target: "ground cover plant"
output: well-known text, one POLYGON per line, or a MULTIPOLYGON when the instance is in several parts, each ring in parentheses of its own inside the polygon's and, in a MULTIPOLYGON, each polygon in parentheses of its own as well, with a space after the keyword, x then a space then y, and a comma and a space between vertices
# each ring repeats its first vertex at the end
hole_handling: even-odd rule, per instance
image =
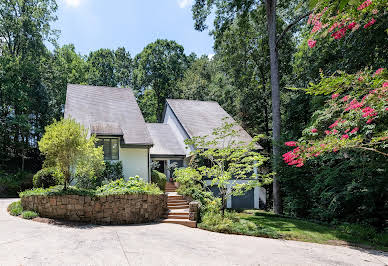
POLYGON ((14 202, 9 205, 7 209, 9 213, 13 216, 19 216, 23 218, 24 219, 32 219, 38 217, 39 215, 37 212, 28 210, 23 210, 23 208, 19 199, 18 201, 14 202))
POLYGON ((19 193, 19 197, 34 196, 67 195, 71 195, 90 196, 94 197, 111 195, 134 194, 160 194, 164 193, 156 186, 158 185, 148 183, 142 180, 137 176, 136 177, 132 177, 127 180, 123 179, 119 179, 102 186, 95 189, 88 189, 80 188, 73 186, 68 187, 64 191, 64 186, 60 185, 47 188, 36 188, 19 193))
POLYGON ((379 232, 374 229, 365 225, 344 223, 335 226, 316 221, 311 221, 278 215, 269 212, 254 210, 246 210, 242 212, 227 211, 224 217, 218 213, 213 213, 209 212, 204 215, 201 223, 197 224, 199 228, 222 233, 239 234, 263 237, 286 239, 325 244, 344 245, 356 245, 364 247, 375 248, 388 251, 388 232, 379 232))

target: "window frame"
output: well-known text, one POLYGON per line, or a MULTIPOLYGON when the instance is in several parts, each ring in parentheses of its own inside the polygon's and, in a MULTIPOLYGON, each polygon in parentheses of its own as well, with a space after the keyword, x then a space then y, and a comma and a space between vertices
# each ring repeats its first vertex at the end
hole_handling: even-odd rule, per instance
POLYGON ((98 147, 102 146, 103 148, 104 157, 104 161, 118 161, 120 158, 120 140, 119 138, 109 137, 97 137, 98 140, 97 141, 96 146, 98 147), (116 156, 113 155, 113 146, 115 143, 111 140, 117 141, 117 159, 115 158, 116 156), (105 141, 109 141, 109 151, 110 151, 107 155, 104 150, 105 145, 105 141), (109 157, 107 156, 110 155, 109 157))

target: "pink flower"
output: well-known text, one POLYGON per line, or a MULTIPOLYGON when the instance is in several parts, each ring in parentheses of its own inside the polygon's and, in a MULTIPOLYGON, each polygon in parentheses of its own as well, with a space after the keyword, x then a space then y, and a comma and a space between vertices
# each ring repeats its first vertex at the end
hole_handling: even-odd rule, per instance
POLYGON ((340 100, 344 101, 348 101, 349 100, 349 96, 347 95, 345 96, 340 100))
POLYGON ((331 131, 327 130, 325 130, 325 134, 328 135, 332 134, 331 133, 331 131))
POLYGON ((373 9, 372 12, 372 14, 378 14, 379 11, 377 9, 373 9))
POLYGON ((314 33, 318 31, 322 28, 322 24, 319 20, 317 21, 316 21, 312 30, 311 33, 314 33))
POLYGON ((349 135, 347 134, 343 134, 345 135, 342 135, 341 139, 348 139, 349 137, 349 135))
POLYGON ((365 29, 369 27, 375 23, 376 21, 373 17, 368 23, 364 25, 364 27, 365 29))
POLYGON ((337 126, 339 122, 339 120, 335 121, 331 126, 330 124, 329 128, 333 128, 337 126))
POLYGON ((367 0, 363 2, 357 9, 359 11, 369 6, 372 2, 372 0, 367 0))
POLYGON ((335 129, 333 129, 332 133, 335 134, 337 134, 339 131, 335 129))
POLYGON ((378 75, 381 74, 384 69, 385 68, 380 68, 378 69, 377 69, 375 73, 374 74, 374 75, 378 75))
POLYGON ((298 144, 294 141, 289 141, 284 143, 286 144, 284 145, 291 147, 295 146, 298 144))
POLYGON ((346 27, 344 27, 339 30, 333 33, 331 36, 335 38, 333 39, 340 39, 345 36, 346 32, 349 29, 346 27))
POLYGON ((338 94, 334 94, 330 97, 333 99, 335 99, 340 95, 338 94))
POLYGON ((368 119, 366 122, 366 124, 368 124, 372 123, 373 119, 368 119))
POLYGON ((370 107, 364 107, 366 108, 362 109, 363 115, 361 116, 366 117, 370 116, 370 117, 378 115, 377 114, 377 112, 375 111, 376 110, 370 107))
POLYGON ((353 134, 358 132, 359 128, 357 127, 356 127, 349 133, 353 134))
POLYGON ((388 111, 388 107, 386 107, 385 110, 388 111))
POLYGON ((348 133, 350 130, 350 129, 348 129, 344 131, 346 132, 344 133, 348 133))
POLYGON ((311 49, 312 48, 316 46, 316 42, 318 41, 314 40, 310 40, 312 39, 308 40, 308 45, 311 49))
POLYGON ((353 29, 356 25, 358 23, 355 22, 353 22, 349 24, 348 27, 349 30, 353 29))
POLYGON ((364 79, 361 75, 358 79, 358 81, 363 81, 364 79))
POLYGON ((388 82, 384 82, 383 84, 383 88, 388 87, 388 82))
POLYGON ((317 133, 319 131, 315 128, 314 128, 312 129, 311 130, 312 133, 317 133))

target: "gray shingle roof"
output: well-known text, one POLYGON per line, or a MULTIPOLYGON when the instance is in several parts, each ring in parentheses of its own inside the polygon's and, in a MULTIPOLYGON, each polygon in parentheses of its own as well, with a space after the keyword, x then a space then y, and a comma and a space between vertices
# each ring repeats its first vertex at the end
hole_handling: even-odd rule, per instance
MULTIPOLYGON (((223 119, 227 117, 228 122, 234 121, 232 117, 216 102, 212 101, 198 101, 194 100, 172 99, 167 99, 167 103, 171 108, 178 119, 190 137, 207 135, 211 137, 211 135, 214 129, 222 126, 224 122, 223 119)), ((242 141, 246 143, 250 142, 252 138, 240 125, 235 129, 240 131, 240 135, 237 141, 242 141)), ((257 148, 263 148, 259 144, 257 148)))
POLYGON ((131 89, 127 88, 118 88, 98 86, 76 85, 68 84, 67 89, 65 112, 65 118, 71 117, 89 129, 91 133, 105 135, 122 135, 125 144, 144 145, 152 145, 152 140, 146 126, 144 119, 138 106, 135 98, 131 89))
POLYGON ((169 125, 160 123, 146 123, 147 127, 153 141, 154 145, 150 150, 151 155, 185 155, 185 144, 178 141, 175 135, 171 129, 169 125))

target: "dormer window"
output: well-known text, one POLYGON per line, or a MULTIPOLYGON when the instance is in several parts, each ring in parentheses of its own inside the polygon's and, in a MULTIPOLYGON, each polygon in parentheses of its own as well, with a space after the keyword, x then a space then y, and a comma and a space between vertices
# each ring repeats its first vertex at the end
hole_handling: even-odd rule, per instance
POLYGON ((98 138, 97 145, 98 146, 103 146, 104 158, 104 160, 119 160, 119 139, 117 138, 98 138))

